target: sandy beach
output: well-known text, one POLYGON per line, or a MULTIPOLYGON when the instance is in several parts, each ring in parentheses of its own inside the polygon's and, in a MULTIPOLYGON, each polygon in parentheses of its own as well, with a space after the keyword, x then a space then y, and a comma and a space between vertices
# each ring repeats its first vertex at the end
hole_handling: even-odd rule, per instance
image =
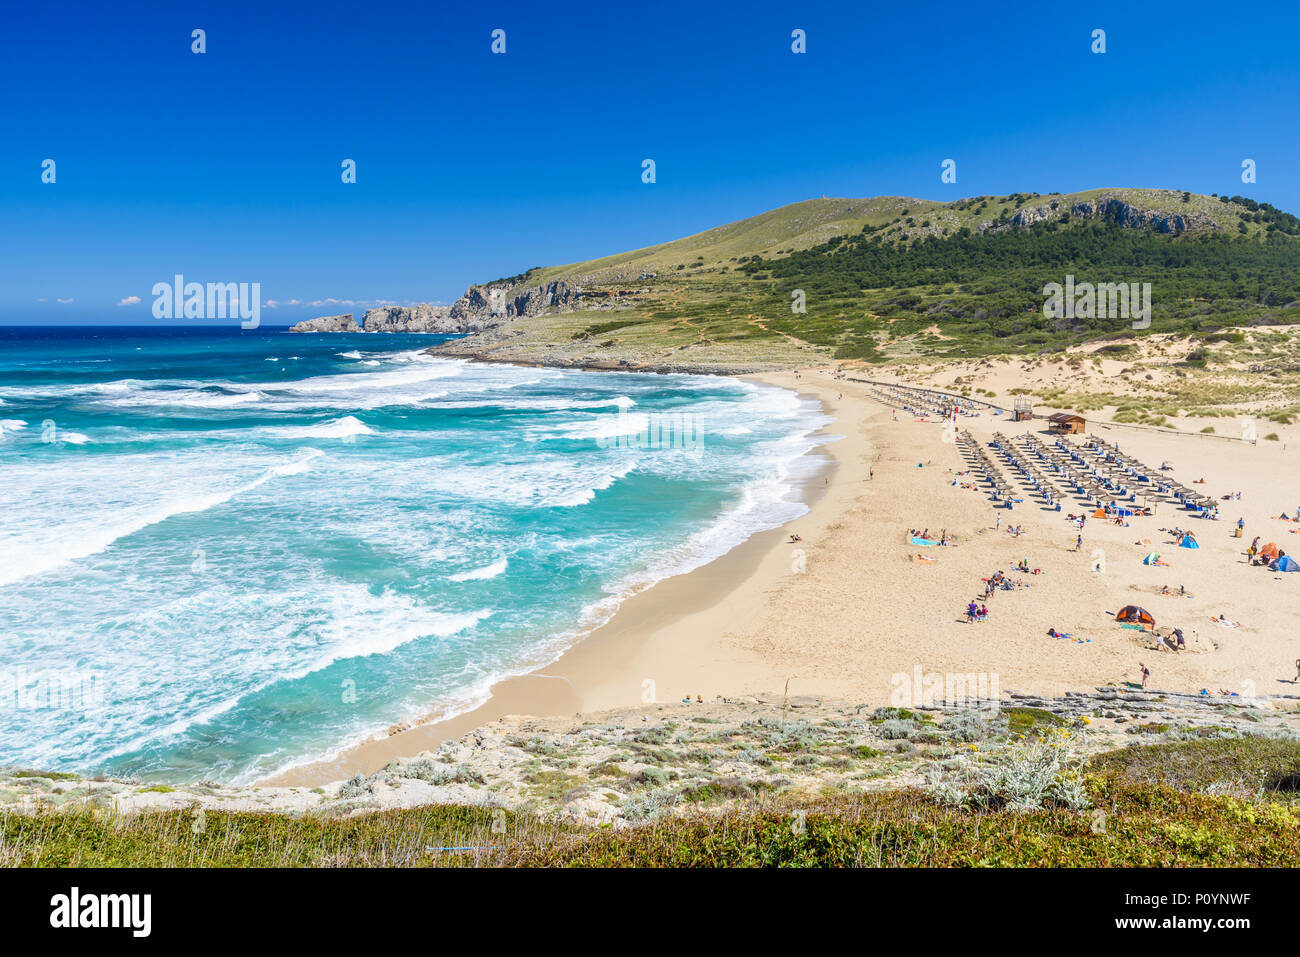
MULTIPOLYGON (((1300 525, 1272 517, 1300 506, 1300 491, 1294 484, 1294 442, 1245 443, 1095 423, 1088 427, 1152 468, 1170 460, 1176 479, 1215 498, 1241 490, 1242 500, 1223 502, 1221 521, 1203 521, 1169 503, 1123 527, 1089 517, 1080 551, 1066 513, 1085 510, 1071 498, 1057 514, 1030 498, 1013 510, 996 509, 983 489, 963 488, 968 462, 937 421, 921 421, 872 397, 870 386, 820 370, 754 377, 817 399, 835 420, 826 432, 843 437, 823 447, 833 464, 806 488, 810 511, 784 528, 761 533, 701 569, 663 581, 625 601, 613 617, 545 668, 496 684, 486 705, 450 720, 417 724, 343 752, 335 760, 300 766, 261 783, 282 786, 313 786, 376 770, 509 714, 555 716, 665 703, 785 692, 891 704, 912 693, 915 676, 978 676, 994 689, 1050 694, 1140 679, 1139 661, 1151 669, 1150 687, 1182 692, 1295 693, 1297 576, 1247 566, 1243 551, 1256 534, 1290 552, 1300 525), (1188 643, 1183 652, 1157 650, 1152 635, 1114 623, 1113 613, 1128 603, 1146 607, 1160 625, 1181 627, 1188 643), (983 579, 1000 569, 1027 586, 988 598, 989 619, 978 624, 965 621, 966 603, 983 597, 983 579), (909 529, 946 530, 952 545, 921 549, 908 541, 909 529), (1201 549, 1179 549, 1165 530, 1176 525, 1196 530, 1201 549), (1041 574, 1012 574, 1012 563, 1023 558, 1041 574), (1147 567, 1141 559, 1153 549, 1171 564, 1147 567), (1232 537, 1238 516, 1245 518, 1245 538, 1232 537), (1210 621, 1216 614, 1241 624, 1232 629, 1210 621), (1166 584, 1175 592, 1183 585, 1189 597, 1160 594, 1166 584), (1048 637, 1048 628, 1071 634, 1069 641, 1048 637)), ((1044 432, 1042 420, 1018 423, 985 414, 960 422, 984 443, 994 433, 1044 432)))

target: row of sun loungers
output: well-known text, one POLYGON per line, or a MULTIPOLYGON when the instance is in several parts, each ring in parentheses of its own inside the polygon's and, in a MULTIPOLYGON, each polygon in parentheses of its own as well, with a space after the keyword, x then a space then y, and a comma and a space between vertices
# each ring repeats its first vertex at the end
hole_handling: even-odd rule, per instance
POLYGON ((1158 470, 1153 469, 1122 453, 1115 444, 1098 437, 1092 437, 1083 445, 1101 459, 1141 482, 1151 484, 1159 493, 1177 501, 1185 508, 1196 511, 1217 508, 1216 504, 1212 498, 1190 489, 1158 470))

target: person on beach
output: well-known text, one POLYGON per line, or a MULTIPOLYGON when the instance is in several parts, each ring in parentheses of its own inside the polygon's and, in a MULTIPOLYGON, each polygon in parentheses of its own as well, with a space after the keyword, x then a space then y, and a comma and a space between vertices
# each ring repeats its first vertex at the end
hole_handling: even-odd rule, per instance
POLYGON ((973 601, 968 603, 967 611, 966 614, 968 623, 973 622, 975 619, 978 612, 978 605, 973 601))
POLYGON ((1081 551, 1082 545, 1082 535, 1080 534, 1076 536, 1075 550, 1076 552, 1081 551))
POLYGON ((1150 674, 1149 670, 1144 663, 1139 662, 1139 666, 1141 671, 1141 687, 1145 689, 1147 686, 1150 674))

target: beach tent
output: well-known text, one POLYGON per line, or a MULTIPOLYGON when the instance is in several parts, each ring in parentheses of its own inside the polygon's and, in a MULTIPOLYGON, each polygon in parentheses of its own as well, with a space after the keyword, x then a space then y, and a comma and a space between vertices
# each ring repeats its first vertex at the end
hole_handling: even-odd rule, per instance
POLYGON ((1288 555, 1284 555, 1270 563, 1270 570, 1282 572, 1300 572, 1300 564, 1295 559, 1288 555))
POLYGON ((1143 560, 1143 564, 1148 565, 1153 565, 1157 564, 1159 557, 1158 553, 1154 552, 1150 552, 1143 560))
POLYGON ((1179 544, 1181 548, 1199 549, 1199 545, 1193 536, 1189 534, 1184 536, 1179 544))
POLYGON ((1261 547, 1258 553, 1260 557, 1270 560, 1278 559, 1279 549, 1276 543, 1270 542, 1261 547))
POLYGON ((1154 628, 1154 619, 1149 612, 1139 606, 1127 605, 1117 614, 1115 620, 1119 622, 1139 624, 1148 629, 1154 628))
POLYGON ((1105 510, 1102 508, 1098 508, 1093 514, 1093 518, 1103 518, 1107 517, 1105 510))

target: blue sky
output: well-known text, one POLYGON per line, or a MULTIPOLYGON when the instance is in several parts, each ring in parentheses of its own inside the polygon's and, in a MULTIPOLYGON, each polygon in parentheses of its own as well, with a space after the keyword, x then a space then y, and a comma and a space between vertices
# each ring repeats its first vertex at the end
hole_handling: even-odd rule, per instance
POLYGON ((180 272, 190 281, 260 281, 267 325, 364 307, 378 301, 452 301, 471 283, 654 244, 814 196, 899 194, 927 198, 1133 185, 1248 195, 1300 213, 1300 4, 1044 3, 1009 4, 651 3, 644 4, 342 3, 324 0, 294 13, 263 3, 11 4, 0 37, 0 224, 0 323, 152 322, 150 288, 180 272), (1258 183, 1242 185, 1241 160, 1258 162, 1258 183), (940 163, 957 160, 958 183, 940 183, 940 163), (490 53, 492 29, 506 29, 506 55, 490 53), (789 51, 794 28, 807 31, 807 54, 789 51), (644 158, 657 161, 657 183, 640 182, 644 158), (1095 28, 1107 31, 1107 53, 1089 51, 1095 28), (357 184, 339 179, 345 157, 357 162, 357 184), (194 28, 206 30, 207 53, 190 52, 194 28), (56 160, 56 183, 40 182, 45 158, 56 160))

